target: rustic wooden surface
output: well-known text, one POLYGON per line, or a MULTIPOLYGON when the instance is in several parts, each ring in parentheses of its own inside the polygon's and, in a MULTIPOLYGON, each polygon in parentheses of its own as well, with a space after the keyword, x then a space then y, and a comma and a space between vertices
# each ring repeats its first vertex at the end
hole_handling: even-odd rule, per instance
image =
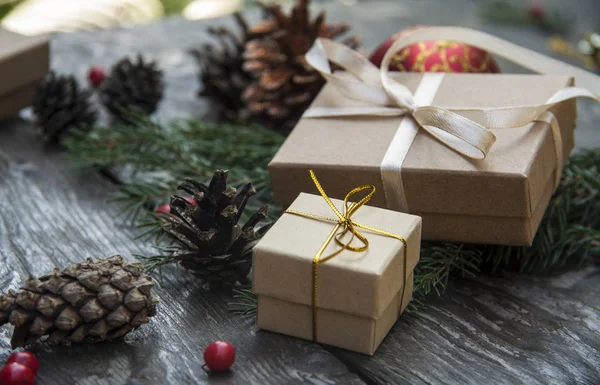
MULTIPOLYGON (((120 384, 194 384, 199 383, 246 384, 341 383, 363 384, 356 375, 350 373, 346 366, 316 344, 275 334, 259 332, 253 327, 253 322, 231 314, 226 308, 227 298, 206 294, 197 281, 180 269, 164 269, 163 280, 157 293, 161 300, 158 314, 152 321, 122 341, 91 346, 55 347, 36 350, 41 367, 37 384, 115 385, 120 384), (227 339, 236 345, 238 362, 233 372, 209 379, 200 369, 203 348, 215 339, 227 339)), ((30 274, 38 276, 50 270, 56 265, 63 267, 89 257, 98 257, 118 253, 127 256, 137 253, 152 253, 147 242, 133 241, 134 231, 117 219, 118 208, 105 203, 106 194, 115 188, 99 175, 76 171, 56 150, 45 150, 36 138, 30 124, 9 120, 0 126, 0 290, 15 289, 30 274)), ((0 336, 0 362, 4 361, 9 354, 10 328, 2 328, 0 336)))
MULTIPOLYGON (((36 347, 42 365, 37 384, 249 384, 483 384, 597 384, 600 380, 600 272, 597 259, 588 265, 572 268, 558 275, 542 277, 521 276, 507 273, 498 277, 454 282, 442 298, 432 298, 427 307, 400 319, 373 358, 255 329, 251 321, 228 313, 225 307, 226 297, 205 294, 195 280, 178 268, 167 269, 158 294, 162 300, 157 318, 122 341, 87 347, 36 347), (217 338, 229 339, 238 347, 238 361, 233 372, 209 378, 200 370, 202 347, 217 338)), ((126 256, 150 251, 148 243, 131 240, 136 233, 117 218, 118 207, 104 203, 106 195, 116 187, 100 175, 76 169, 55 149, 44 148, 35 137, 31 124, 17 119, 0 123, 0 289, 16 288, 29 274, 40 275, 57 265, 64 266, 82 259, 120 253, 126 256)), ((204 116, 211 108, 193 97, 197 88, 194 63, 184 50, 206 40, 205 28, 225 21, 189 22, 174 18, 159 23, 130 29, 53 36, 53 67, 63 73, 73 72, 82 78, 90 64, 108 65, 125 54, 140 51, 158 59, 167 72, 167 93, 159 114, 161 120, 204 116)), ((544 52, 544 36, 533 30, 506 30, 482 24, 472 3, 459 0, 439 1, 367 2, 350 8, 330 3, 324 5, 332 19, 353 21, 355 33, 363 37, 365 49, 372 49, 381 38, 411 24, 455 24, 483 29, 544 52)), ((600 106, 581 102, 577 139, 579 146, 600 146, 600 135, 593 123, 600 117, 600 106)), ((0 328, 0 362, 9 354, 10 328, 0 328)), ((593 2, 585 1, 579 12, 595 15, 587 6, 593 2)), ((585 30, 585 24, 576 27, 585 30)))

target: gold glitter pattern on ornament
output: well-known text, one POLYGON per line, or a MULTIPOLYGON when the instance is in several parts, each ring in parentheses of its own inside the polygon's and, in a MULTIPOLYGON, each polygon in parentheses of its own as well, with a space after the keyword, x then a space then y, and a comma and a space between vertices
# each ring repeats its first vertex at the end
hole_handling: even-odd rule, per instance
POLYGON ((391 61, 391 66, 401 71, 424 72, 461 72, 466 73, 489 72, 492 62, 492 57, 487 52, 476 49, 467 45, 463 45, 456 42, 444 40, 438 40, 428 48, 426 42, 421 42, 417 44, 418 50, 413 63, 407 62, 412 55, 411 50, 413 46, 406 47, 394 55, 391 61), (427 69, 427 60, 434 57, 440 61, 433 64, 427 69), (450 66, 457 63, 460 67, 460 71, 452 70, 454 69, 450 66), (457 49, 462 47, 462 51, 457 49))

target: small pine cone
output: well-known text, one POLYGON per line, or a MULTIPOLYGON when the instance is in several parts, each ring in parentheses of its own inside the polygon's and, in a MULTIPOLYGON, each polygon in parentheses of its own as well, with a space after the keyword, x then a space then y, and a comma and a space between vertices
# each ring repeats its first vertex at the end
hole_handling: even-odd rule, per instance
POLYGON ((267 218, 267 206, 262 207, 248 219, 244 225, 240 226, 239 222, 248 200, 256 191, 251 184, 246 184, 239 193, 232 187, 227 188, 227 171, 218 170, 208 186, 190 179, 178 187, 192 196, 196 204, 176 195, 172 197, 170 204, 171 214, 165 215, 165 232, 181 245, 181 251, 174 255, 175 259, 184 267, 203 280, 207 287, 212 290, 234 285, 238 282, 245 284, 252 265, 252 249, 260 237, 270 226, 257 227, 257 224, 267 218))
POLYGON ((155 61, 145 62, 140 54, 135 62, 127 58, 123 59, 114 65, 109 75, 103 82, 99 89, 102 102, 114 117, 125 122, 129 121, 128 116, 130 110, 149 115, 155 112, 162 97, 164 88, 163 77, 163 72, 158 69, 158 65, 155 61))
POLYGON ((37 88, 32 107, 35 116, 36 124, 41 132, 45 140, 49 142, 56 142, 71 128, 77 126, 84 127, 88 127, 94 124, 97 118, 97 112, 91 102, 91 91, 80 88, 76 80, 73 76, 58 76, 53 72, 49 72, 37 88))
POLYGON ((49 343, 71 342, 76 343, 95 343, 119 338, 147 322, 150 317, 155 315, 157 301, 152 297, 151 290, 154 284, 151 278, 145 274, 139 264, 127 263, 119 254, 108 258, 93 260, 89 259, 82 263, 70 266, 62 271, 56 269, 51 273, 38 279, 31 278, 27 280, 18 292, 11 291, 7 294, 0 294, 0 326, 9 323, 15 326, 11 343, 13 349, 31 344, 45 335, 49 343))

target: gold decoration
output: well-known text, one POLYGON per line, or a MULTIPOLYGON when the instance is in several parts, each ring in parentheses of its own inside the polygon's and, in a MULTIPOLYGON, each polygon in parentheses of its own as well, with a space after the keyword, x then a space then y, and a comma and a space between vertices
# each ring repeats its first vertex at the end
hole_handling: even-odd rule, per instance
MULTIPOLYGON (((368 249, 369 244, 368 240, 357 228, 368 230, 374 233, 394 238, 403 243, 404 263, 404 272, 408 270, 407 261, 407 250, 408 246, 406 241, 403 237, 381 230, 354 222, 350 217, 355 213, 372 198, 376 191, 375 185, 365 185, 355 188, 348 193, 344 199, 344 209, 343 214, 338 210, 328 196, 320 184, 314 172, 310 170, 310 176, 319 192, 336 215, 338 219, 290 210, 283 212, 312 219, 335 223, 335 226, 313 259, 313 283, 312 304, 313 340, 317 342, 317 319, 316 315, 317 311, 318 283, 318 265, 327 261, 338 255, 345 250, 356 252, 362 252, 368 249), (323 253, 332 240, 341 248, 327 256, 323 257, 323 253), (351 202, 350 199, 355 195, 364 191, 370 191, 367 195, 357 202, 351 202), (362 246, 351 246, 355 237, 359 240, 362 246), (349 233, 353 235, 347 243, 343 241, 344 236, 349 233)), ((406 285, 406 274, 404 274, 404 279, 401 298, 400 308, 403 308, 406 285)))
POLYGON ((391 66, 401 71, 424 72, 451 72, 474 73, 497 72, 495 62, 490 54, 482 50, 453 41, 443 40, 428 42, 421 42, 404 48, 397 53, 392 59, 391 66), (432 64, 428 69, 426 61, 432 58, 437 58, 440 62, 432 64), (460 66, 460 70, 451 67, 455 62, 460 66), (414 61, 410 63, 412 57, 414 61))

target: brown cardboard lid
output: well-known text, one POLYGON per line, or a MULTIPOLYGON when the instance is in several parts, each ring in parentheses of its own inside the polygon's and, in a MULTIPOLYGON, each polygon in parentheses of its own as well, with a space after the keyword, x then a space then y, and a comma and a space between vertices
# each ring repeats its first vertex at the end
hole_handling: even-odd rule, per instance
MULTIPOLYGON (((403 286, 404 268, 403 244, 399 240, 366 231, 362 233, 368 237, 369 250, 359 253, 345 250, 337 256, 318 266, 318 307, 371 318, 378 318, 403 286)), ((315 255, 321 247, 334 227, 333 223, 306 218, 285 213, 253 249, 253 289, 257 294, 306 305, 312 304, 312 263, 315 255)), ((368 206, 364 206, 351 218, 356 222, 394 233, 405 238, 408 244, 408 269, 411 273, 419 258, 421 235, 421 217, 368 206)), ((302 193, 295 200, 290 209, 327 217, 336 216, 321 196, 302 193)), ((323 254, 327 255, 340 248, 332 241, 323 254)), ((333 199, 334 204, 341 210, 344 202, 333 199)), ((328 184, 322 180, 325 190, 328 184)))
MULTIPOLYGON (((555 172, 557 165, 551 130, 546 123, 535 123, 525 127, 499 130, 494 130, 498 140, 485 160, 473 160, 460 155, 440 143, 423 130, 419 132, 403 164, 403 182, 410 212, 433 213, 459 213, 464 215, 487 216, 530 217, 549 177, 555 172)), ((301 119, 270 164, 271 175, 275 175, 315 168, 324 172, 333 185, 330 195, 339 199, 357 182, 374 184, 379 190, 383 189, 380 174, 381 162, 402 118, 353 117, 349 118, 333 118, 301 119)), ((560 76, 476 74, 446 74, 434 99, 433 105, 444 107, 462 107, 485 108, 543 103, 555 92, 573 83, 569 77, 560 76)), ((565 139, 564 148, 567 155, 572 147, 572 134, 575 111, 561 105, 555 108, 565 139)), ((331 85, 326 85, 315 101, 314 106, 365 105, 344 98, 331 85)), ((275 192, 289 197, 301 191, 314 192, 310 182, 302 181, 290 183, 286 186, 274 186, 275 192)), ((414 92, 423 75, 416 73, 395 73, 394 77, 414 92)), ((380 193, 373 201, 374 206, 386 207, 384 194, 380 193)))
POLYGON ((8 31, 0 28, 0 95, 10 92, 39 80, 49 71, 49 45, 48 38, 44 36, 25 36, 8 31))

